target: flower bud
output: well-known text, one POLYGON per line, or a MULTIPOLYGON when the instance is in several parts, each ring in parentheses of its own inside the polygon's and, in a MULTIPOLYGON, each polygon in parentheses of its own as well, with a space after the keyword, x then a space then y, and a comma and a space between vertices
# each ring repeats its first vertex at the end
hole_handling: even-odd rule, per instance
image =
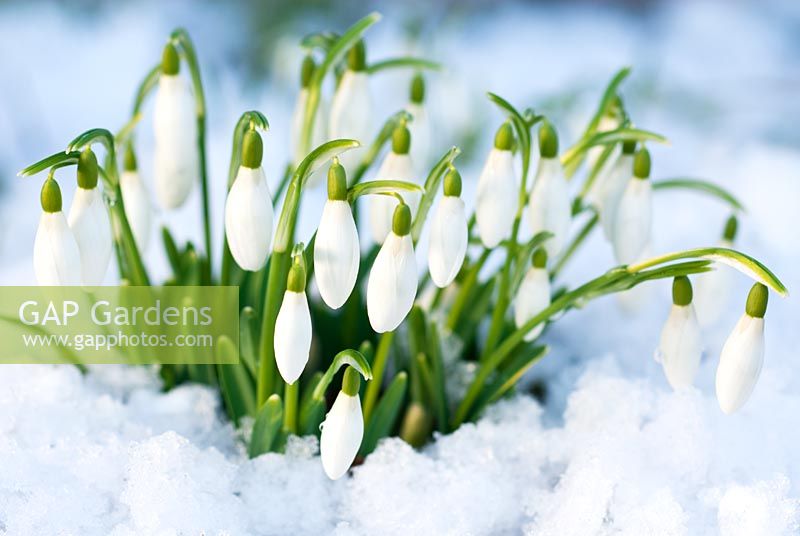
POLYGON ((461 179, 458 171, 453 168, 446 175, 444 181, 444 190, 445 194, 439 202, 431 223, 428 258, 428 265, 432 280, 436 286, 443 288, 450 284, 456 277, 463 264, 468 244, 468 227, 464 202, 459 197, 461 190, 461 179))
POLYGON ((529 197, 528 210, 528 219, 531 230, 534 235, 544 231, 548 231, 553 234, 545 243, 548 254, 552 259, 559 254, 567 240, 571 221, 571 202, 568 185, 559 159, 555 156, 549 157, 544 154, 557 154, 557 141, 554 130, 548 125, 540 130, 540 146, 543 152, 538 164, 535 180, 529 197))
POLYGON ((495 137, 495 145, 489 154, 478 181, 476 207, 476 221, 479 237, 486 248, 493 248, 504 240, 510 237, 518 204, 517 179, 513 164, 513 156, 511 150, 513 143, 513 131, 509 123, 504 123, 498 131, 495 137))
POLYGON ((136 158, 132 145, 129 141, 126 145, 124 157, 124 169, 120 176, 120 186, 126 216, 138 247, 141 251, 145 251, 148 247, 152 223, 152 208, 149 194, 141 180, 137 168, 136 158))
POLYGON ((634 171, 633 176, 628 182, 617 207, 613 227, 613 242, 615 257, 620 264, 628 264, 639 260, 651 242, 652 212, 652 189, 649 179, 651 163, 649 152, 643 148, 636 153, 634 161, 634 171))
POLYGON ((692 287, 688 277, 680 276, 674 279, 672 288, 673 304, 668 318, 662 330, 658 349, 656 354, 657 358, 661 363, 668 381, 675 390, 692 384, 700 364, 702 353, 702 345, 700 329, 692 302, 692 287))
POLYGON ((73 198, 68 217, 68 224, 75 238, 80 253, 82 281, 84 285, 92 286, 101 284, 108 269, 113 248, 112 229, 108 211, 97 183, 98 172, 96 156, 88 147, 80 154, 77 173, 78 187, 73 198))
POLYGON ((357 371, 348 365, 343 383, 343 387, 321 426, 320 451, 323 468, 327 476, 333 480, 338 479, 346 473, 358 453, 363 437, 364 425, 358 390, 360 382, 357 371))
POLYGON ((312 338, 312 331, 311 318, 305 291, 306 283, 306 271, 301 254, 295 258, 288 274, 286 291, 275 324, 274 344, 275 358, 278 369, 282 377, 287 383, 292 384, 299 378, 309 358, 312 338))
MULTIPOLYGON (((401 125, 395 129, 393 137, 393 149, 386 156, 376 175, 376 180, 394 180, 417 183, 419 179, 414 172, 414 166, 408 152, 411 143, 409 131, 406 127, 401 125)), ((369 223, 373 241, 378 244, 382 243, 392 227, 392 217, 399 202, 391 196, 377 195, 369 198, 369 223)), ((417 192, 403 192, 403 197, 408 206, 412 220, 417 210, 422 195, 417 192)))
MULTIPOLYGON (((516 327, 520 328, 526 323, 549 306, 551 302, 551 289, 549 275, 546 268, 547 254, 545 248, 537 248, 533 255, 533 264, 526 274, 517 293, 514 309, 516 327)), ((525 341, 531 341, 540 335, 546 325, 542 321, 525 334, 525 341)))
POLYGON ((43 211, 36 234, 33 255, 34 271, 38 284, 44 286, 72 286, 81 284, 81 261, 78 246, 61 209, 62 203, 60 188, 54 179, 48 178, 43 185, 40 198, 43 211))
POLYGON ((540 156, 543 158, 556 158, 558 154, 558 138, 555 129, 551 123, 545 120, 540 127, 538 135, 539 139, 539 144, 540 156))

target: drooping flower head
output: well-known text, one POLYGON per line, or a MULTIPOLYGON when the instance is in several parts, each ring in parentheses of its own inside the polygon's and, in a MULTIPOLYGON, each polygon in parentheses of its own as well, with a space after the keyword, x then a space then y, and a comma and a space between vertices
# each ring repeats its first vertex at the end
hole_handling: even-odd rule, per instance
POLYGON ((412 79, 410 87, 409 103, 406 109, 412 118, 408 126, 414 143, 411 148, 411 158, 415 166, 416 174, 422 177, 427 169, 430 158, 432 141, 431 136, 431 126, 429 117, 424 104, 426 92, 424 76, 418 72, 412 79))
POLYGON ((749 292, 744 313, 723 346, 716 374, 716 393, 720 407, 724 413, 731 414, 741 408, 748 400, 760 375, 764 359, 765 346, 764 337, 764 318, 767 307, 769 292, 766 286, 760 283, 755 283, 749 292))
POLYGON ((34 271, 38 284, 42 286, 75 286, 81 284, 81 260, 78 246, 62 211, 62 198, 60 189, 57 182, 50 176, 43 184, 40 198, 41 206, 43 210, 35 238, 33 255, 34 271))
POLYGON ((702 353, 702 343, 700 329, 692 302, 693 294, 691 283, 687 276, 680 276, 673 279, 672 295, 673 303, 670 313, 661 333, 659 346, 657 352, 657 358, 661 363, 668 381, 674 389, 686 387, 692 384, 700 364, 702 353))
POLYGON ((549 121, 545 121, 539 129, 539 142, 540 158, 537 171, 528 206, 528 217, 531 230, 534 235, 545 230, 550 232, 554 235, 545 242, 545 247, 550 258, 555 257, 562 250, 568 235, 571 218, 571 203, 568 186, 558 155, 558 139, 556 131, 549 121))
POLYGON ((289 384, 293 384, 300 376, 309 358, 312 338, 312 329, 311 320, 306 293, 306 272, 302 251, 295 254, 287 279, 287 285, 283 300, 275 323, 274 345, 275 357, 278 369, 283 379, 289 384))
POLYGON ((633 172, 633 164, 636 145, 636 141, 625 141, 622 145, 621 152, 607 174, 601 178, 596 191, 596 202, 604 235, 609 240, 613 240, 613 225, 620 201, 633 172))
MULTIPOLYGON (((532 255, 532 263, 523 280, 517 293, 514 309, 515 315, 515 324, 518 329, 549 306, 551 302, 551 289, 547 265, 548 256, 545 248, 537 248, 532 255)), ((540 335, 546 324, 539 323, 524 335, 525 341, 531 341, 540 335)))
POLYGON ((335 480, 343 476, 348 470, 355 458, 361 445, 364 431, 364 425, 359 393, 361 378, 357 370, 352 367, 348 366, 345 372, 341 390, 322 424, 322 429, 320 441, 320 451, 323 468, 326 474, 330 479, 335 480))
POLYGON ((344 73, 335 92, 332 102, 329 123, 329 139, 354 139, 361 142, 361 147, 347 152, 341 155, 341 161, 346 169, 355 169, 372 138, 372 100, 369 88, 369 77, 366 67, 366 48, 363 40, 359 40, 347 53, 347 68, 344 73))
POLYGON ((263 144, 261 137, 255 129, 250 129, 243 136, 241 165, 228 194, 225 206, 225 230, 227 242, 234 260, 244 270, 257 271, 265 265, 270 250, 273 222, 273 208, 269 189, 262 166, 263 144))
POLYGON ((462 188, 461 176, 455 168, 451 168, 444 177, 444 195, 440 201, 432 220, 430 232, 428 263, 431 278, 436 286, 443 288, 450 284, 456 277, 463 263, 468 243, 468 226, 464 202, 460 197, 462 188))
POLYGON ((127 142, 123 162, 123 170, 120 176, 120 184, 125 212, 127 218, 138 247, 143 252, 148 248, 152 224, 152 207, 149 195, 142 181, 138 171, 136 158, 132 143, 127 142))
POLYGON ((646 148, 642 148, 635 154, 633 177, 629 180, 618 206, 617 212, 615 216, 613 240, 614 252, 617 261, 622 264, 629 264, 641 259, 651 240, 652 212, 652 191, 649 179, 651 167, 651 161, 649 152, 646 148))
POLYGON ((395 207, 391 231, 384 242, 374 262, 368 279, 367 296, 367 310, 370 323, 374 331, 381 333, 396 330, 412 308, 417 289, 417 269, 412 239, 410 235, 411 225, 411 211, 404 202, 395 207))
POLYGON ((324 206, 314 245, 314 272, 321 297, 330 308, 338 309, 347 301, 355 285, 359 269, 360 256, 359 237, 350 205, 347 200, 347 180, 344 168, 336 157, 328 170, 328 199, 324 206))
POLYGON ((494 147, 490 152, 479 179, 477 191, 476 210, 476 221, 479 235, 485 247, 492 248, 496 246, 502 241, 510 237, 518 203, 517 180, 513 165, 513 156, 512 151, 514 144, 513 129, 507 121, 498 129, 494 141, 494 147))
POLYGON ((108 211, 98 184, 98 169, 96 157, 89 147, 80 153, 78 165, 77 178, 78 185, 68 214, 68 223, 78 245, 81 259, 81 271, 83 285, 101 285, 108 268, 113 248, 112 230, 108 211))
MULTIPOLYGON (((392 137, 392 148, 383 161, 376 175, 376 180, 394 180, 417 183, 420 181, 415 176, 413 163, 409 153, 412 145, 412 140, 409 128, 403 122, 394 129, 392 137)), ((398 204, 397 200, 389 196, 374 196, 370 201, 370 212, 369 216, 370 228, 373 240, 378 244, 382 243, 391 230, 394 211, 398 204)), ((420 204, 421 194, 417 192, 404 192, 404 199, 410 209, 412 221, 420 204)))

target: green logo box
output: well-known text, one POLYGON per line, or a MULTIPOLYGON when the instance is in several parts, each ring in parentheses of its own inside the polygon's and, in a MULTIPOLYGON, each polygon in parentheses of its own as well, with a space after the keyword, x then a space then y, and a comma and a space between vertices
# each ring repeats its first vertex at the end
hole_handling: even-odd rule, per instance
POLYGON ((161 287, 108 286, 104 287, 0 287, 0 363, 149 364, 237 364, 239 359, 239 288, 232 286, 165 286, 161 287))

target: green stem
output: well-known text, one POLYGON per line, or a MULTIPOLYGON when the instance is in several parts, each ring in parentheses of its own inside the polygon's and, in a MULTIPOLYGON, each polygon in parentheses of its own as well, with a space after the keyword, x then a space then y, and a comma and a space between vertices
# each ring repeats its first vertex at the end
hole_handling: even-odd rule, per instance
POLYGON ((382 379, 385 372, 391 346, 394 336, 394 332, 386 332, 381 337, 377 348, 372 366, 373 379, 367 386, 363 403, 364 422, 368 422, 375 405, 382 383, 382 379))
POLYGON ((472 291, 476 284, 478 279, 479 273, 489 256, 492 250, 484 248, 480 256, 467 274, 455 298, 447 319, 446 325, 449 331, 453 332, 458 324, 462 314, 466 307, 468 301, 472 296, 472 291))
POLYGON ((599 216, 596 211, 592 216, 584 225, 568 246, 557 262, 551 270, 551 278, 554 279, 559 275, 561 271, 575 252, 590 234, 599 221, 599 216))
POLYGON ((298 426, 298 418, 299 379, 292 384, 286 384, 285 389, 284 416, 284 430, 288 433, 297 435, 298 426))

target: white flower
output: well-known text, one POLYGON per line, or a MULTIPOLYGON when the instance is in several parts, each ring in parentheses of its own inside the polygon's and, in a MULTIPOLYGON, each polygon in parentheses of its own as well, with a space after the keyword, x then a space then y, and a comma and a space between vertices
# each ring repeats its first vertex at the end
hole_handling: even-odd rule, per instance
POLYGON ((652 191, 649 179, 650 164, 649 153, 643 148, 637 154, 636 158, 634 176, 630 179, 620 200, 614 220, 613 244, 616 260, 622 264, 628 264, 639 260, 650 243, 651 237, 652 215, 652 191))
POLYGON ((148 193, 139 175, 138 170, 124 170, 120 176, 120 185, 126 216, 140 252, 144 252, 148 246, 151 232, 152 220, 152 209, 148 193))
POLYGON ((359 238, 350 205, 344 200, 329 199, 325 204, 314 244, 314 272, 321 297, 330 308, 339 309, 349 297, 355 285, 359 269, 360 255, 359 238))
POLYGON ((596 191, 592 200, 598 210, 604 235, 609 240, 613 238, 613 226, 620 201, 632 176, 633 162, 632 146, 626 146, 613 163, 608 172, 598 179, 596 191))
POLYGON ((154 114, 155 157, 155 171, 154 175, 157 197, 163 208, 170 209, 180 207, 186 200, 199 176, 199 157, 197 145, 197 129, 194 99, 188 82, 179 75, 177 53, 172 45, 166 45, 164 52, 164 59, 155 101, 154 114))
POLYGON ((497 133, 495 140, 495 146, 490 152, 480 176, 477 189, 476 212, 476 220, 478 232, 482 242, 488 249, 496 246, 502 241, 510 237, 518 205, 518 186, 513 165, 513 156, 510 149, 513 141, 510 125, 504 124, 497 133))
MULTIPOLYGON (((374 242, 378 244, 382 243, 391 230, 393 213, 398 204, 398 200, 391 196, 375 195, 369 201, 369 215, 370 231, 374 242)), ((399 154, 392 150, 386 156, 374 180, 396 180, 408 182, 415 182, 412 162, 408 152, 399 154)), ((419 206, 421 195, 417 192, 404 192, 402 196, 410 209, 413 218, 419 206)))
POLYGON ((464 260, 468 243, 468 226, 465 211, 465 204, 459 196, 444 195, 441 199, 433 217, 430 232, 428 263, 432 281, 438 287, 443 288, 450 284, 455 278, 459 272, 464 260))
POLYGON ((329 139, 354 139, 361 142, 361 147, 346 152, 339 156, 345 169, 355 169, 363 155, 364 150, 372 142, 372 101, 369 89, 369 76, 364 70, 355 71, 348 69, 344 74, 336 90, 331 106, 329 125, 329 139))
POLYGON ((322 425, 322 429, 320 441, 320 451, 323 468, 329 478, 335 480, 344 475, 347 471, 358 453, 363 438, 364 426, 363 417, 358 389, 360 379, 357 372, 348 366, 342 388, 322 425))
MULTIPOLYGON (((537 262, 529 269, 524 278, 517 293, 515 305, 515 324, 518 329, 550 305, 551 301, 551 291, 549 277, 545 264, 547 259, 543 262, 537 262)), ((545 325, 543 321, 526 333, 524 340, 531 341, 540 335, 545 325)))
POLYGON ((232 256, 241 268, 251 271, 257 271, 265 265, 270 248, 273 222, 273 209, 269 189, 261 163, 261 139, 257 132, 251 130, 246 134, 243 143, 243 156, 242 163, 227 198, 225 206, 225 233, 232 256), (253 151, 252 161, 246 158, 247 151, 253 151))
POLYGON ((674 389, 686 387, 692 384, 700 364, 702 349, 701 333, 692 301, 692 287, 687 277, 679 277, 674 279, 673 288, 673 303, 670 313, 661 333, 659 346, 657 352, 657 358, 661 363, 668 381, 674 389))
POLYGON ((411 220, 410 211, 406 205, 399 205, 396 209, 392 230, 384 242, 374 262, 368 279, 367 296, 367 308, 369 320, 373 330, 379 333, 391 331, 397 328, 409 312, 413 304, 417 289, 417 269, 412 239, 409 233, 411 220))
POLYGON ((743 406, 750 396, 759 377, 763 363, 765 347, 764 338, 764 313, 766 309, 767 291, 765 286, 757 283, 750 292, 747 308, 723 346, 716 375, 716 393, 720 407, 724 413, 731 414, 743 406), (753 304, 755 296, 760 303, 753 304))
POLYGON ((548 231, 554 234, 543 244, 551 259, 560 253, 563 248, 568 236, 571 219, 571 205, 568 186, 561 164, 557 157, 552 158, 542 157, 539 161, 536 177, 531 193, 528 208, 529 223, 533 235, 543 231, 548 231))
POLYGON ((292 384, 299 378, 309 358, 312 336, 311 318, 305 291, 297 292, 286 290, 275 324, 274 347, 276 363, 281 376, 287 383, 292 384))
POLYGON ((81 284, 81 261, 78 246, 61 209, 61 195, 57 183, 52 179, 46 179, 42 191, 42 206, 43 210, 35 238, 33 255, 34 271, 38 284, 42 286, 75 286, 81 284))
POLYGON ((102 283, 109 265, 113 247, 112 230, 109 216, 99 188, 86 189, 78 187, 72 202, 68 218, 68 222, 79 248, 81 260, 81 270, 83 284, 89 286, 98 285, 102 283))

